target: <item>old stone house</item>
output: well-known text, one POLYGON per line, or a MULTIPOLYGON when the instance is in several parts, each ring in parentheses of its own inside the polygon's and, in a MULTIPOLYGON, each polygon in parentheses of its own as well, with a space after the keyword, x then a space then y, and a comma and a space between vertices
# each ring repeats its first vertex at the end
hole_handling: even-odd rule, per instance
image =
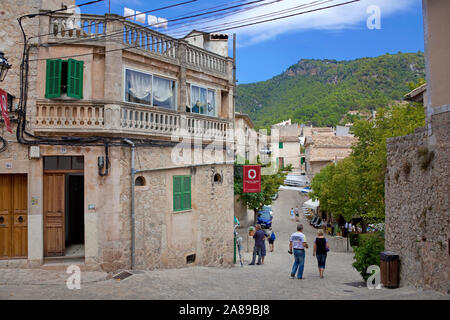
POLYGON ((322 169, 329 164, 346 158, 352 151, 351 146, 358 140, 352 136, 337 136, 327 132, 323 134, 319 133, 314 133, 310 136, 306 136, 304 145, 305 149, 305 169, 307 177, 310 179, 322 169))
POLYGON ((386 249, 396 252, 400 258, 400 285, 411 285, 427 289, 431 288, 449 294, 450 246, 450 218, 448 201, 449 191, 449 168, 450 158, 449 153, 450 129, 450 92, 449 88, 450 78, 450 39, 447 32, 450 28, 450 21, 447 16, 450 11, 450 2, 445 0, 423 0, 422 4, 424 24, 425 48, 426 84, 410 92, 405 98, 415 101, 423 101, 426 115, 426 126, 415 130, 415 134, 387 139, 387 170, 385 178, 385 240, 386 249))
POLYGON ((275 134, 278 139, 278 148, 275 148, 277 153, 278 165, 281 168, 291 165, 294 171, 298 171, 301 166, 300 151, 300 144, 301 126, 298 124, 292 124, 290 120, 271 126, 271 132, 275 133, 275 134))
MULTIPOLYGON (((13 66, 0 87, 15 97, 10 112, 14 134, 7 133, 2 122, 0 133, 7 142, 6 150, 0 153, 0 267, 45 267, 69 259, 83 268, 110 271, 127 268, 147 269, 181 267, 188 265, 232 265, 233 258, 233 153, 226 152, 226 146, 233 144, 234 99, 233 60, 226 55, 228 43, 227 36, 203 37, 202 45, 190 44, 191 38, 176 39, 129 21, 118 15, 75 15, 62 11, 24 18, 23 26, 29 40, 27 77, 20 77, 23 40, 17 18, 22 15, 61 8, 61 1, 47 0, 2 1, 1 37, 0 48, 13 66), (19 99, 24 79, 26 99, 19 99)), ((65 5, 74 5, 74 0, 64 0, 65 5)))

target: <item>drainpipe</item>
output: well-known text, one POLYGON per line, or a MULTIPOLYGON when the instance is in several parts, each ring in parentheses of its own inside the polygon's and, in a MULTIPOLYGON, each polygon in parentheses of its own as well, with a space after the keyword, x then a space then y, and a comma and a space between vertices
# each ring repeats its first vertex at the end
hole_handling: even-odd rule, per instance
POLYGON ((124 142, 130 145, 131 145, 131 268, 133 271, 135 264, 135 172, 136 174, 135 167, 135 144, 131 141, 128 139, 123 139, 124 142))

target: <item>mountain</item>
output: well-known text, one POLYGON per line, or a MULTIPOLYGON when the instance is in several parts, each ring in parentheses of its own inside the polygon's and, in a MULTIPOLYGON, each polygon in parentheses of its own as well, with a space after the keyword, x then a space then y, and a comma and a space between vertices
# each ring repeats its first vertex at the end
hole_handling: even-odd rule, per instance
POLYGON ((410 91, 408 84, 412 82, 416 83, 421 78, 425 78, 425 60, 423 52, 407 53, 387 54, 372 58, 364 58, 348 61, 305 59, 300 60, 297 64, 291 66, 283 73, 265 81, 247 84, 242 84, 237 86, 236 111, 248 113, 257 128, 266 127, 290 118, 296 122, 321 126, 333 126, 348 121, 345 117, 348 111, 356 110, 365 112, 374 110, 379 107, 387 106, 393 102, 402 100, 404 94, 410 91))

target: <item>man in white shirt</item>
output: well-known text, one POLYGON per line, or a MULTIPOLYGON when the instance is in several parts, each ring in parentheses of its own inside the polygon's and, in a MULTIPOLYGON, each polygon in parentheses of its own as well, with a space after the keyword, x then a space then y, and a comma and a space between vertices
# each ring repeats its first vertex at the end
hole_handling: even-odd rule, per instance
POLYGON ((290 238, 289 249, 289 253, 294 255, 295 260, 292 269, 291 274, 291 278, 295 278, 295 274, 297 273, 297 279, 303 279, 303 275, 305 256, 305 248, 309 248, 306 240, 306 236, 302 233, 303 229, 303 225, 298 223, 297 228, 297 232, 293 233, 290 238))

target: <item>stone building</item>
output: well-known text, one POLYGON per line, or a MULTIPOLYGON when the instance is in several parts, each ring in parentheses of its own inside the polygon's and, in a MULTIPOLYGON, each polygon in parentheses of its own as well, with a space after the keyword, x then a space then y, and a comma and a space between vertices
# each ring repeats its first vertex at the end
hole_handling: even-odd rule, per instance
MULTIPOLYGON (((145 269, 182 267, 188 265, 231 265, 233 261, 233 153, 226 152, 226 145, 233 145, 234 105, 233 59, 226 57, 228 40, 205 38, 202 46, 190 44, 187 39, 175 39, 115 15, 72 14, 62 11, 22 19, 26 36, 33 36, 29 42, 28 67, 26 99, 20 100, 20 69, 23 41, 17 19, 21 15, 62 8, 59 0, 4 0, 2 6, 0 48, 13 66, 0 87, 15 97, 10 114, 14 134, 7 133, 2 122, 0 133, 7 142, 6 150, 0 153, 0 267, 43 267, 71 259, 83 268, 110 271, 132 268, 145 269), (18 113, 13 107, 20 101, 18 113)), ((64 0, 64 5, 74 5, 74 0, 64 0)))
POLYGON ((307 177, 310 179, 322 169, 329 164, 346 158, 352 151, 351 146, 358 140, 352 136, 337 136, 326 131, 325 133, 314 133, 314 130, 311 136, 306 136, 304 145, 305 149, 305 169, 307 177))
MULTIPOLYGON (((239 164, 256 164, 258 159, 263 164, 267 164, 272 161, 271 155, 272 149, 270 136, 265 135, 264 132, 257 132, 252 121, 248 115, 237 112, 235 112, 234 126, 235 148, 235 152, 236 162, 239 164)), ((253 223, 253 218, 254 214, 253 210, 249 210, 243 203, 238 200, 239 196, 235 195, 234 202, 234 213, 243 227, 253 223)))
POLYGON ((398 253, 400 257, 400 285, 411 285, 424 288, 430 288, 449 294, 449 279, 450 261, 449 257, 450 219, 448 202, 449 190, 449 178, 450 104, 450 92, 449 88, 450 78, 450 39, 447 32, 450 28, 450 21, 447 16, 450 11, 450 2, 445 0, 423 0, 422 5, 423 9, 426 65, 426 84, 407 95, 408 100, 423 101, 426 115, 426 126, 407 136, 391 138, 387 140, 387 170, 385 178, 385 202, 386 210, 385 248, 398 253))
POLYGON ((276 133, 279 141, 278 146, 277 154, 278 160, 278 165, 282 168, 291 165, 294 170, 297 171, 299 170, 301 165, 300 154, 300 142, 301 128, 299 124, 291 124, 290 119, 289 121, 278 124, 272 126, 271 131, 276 133))

